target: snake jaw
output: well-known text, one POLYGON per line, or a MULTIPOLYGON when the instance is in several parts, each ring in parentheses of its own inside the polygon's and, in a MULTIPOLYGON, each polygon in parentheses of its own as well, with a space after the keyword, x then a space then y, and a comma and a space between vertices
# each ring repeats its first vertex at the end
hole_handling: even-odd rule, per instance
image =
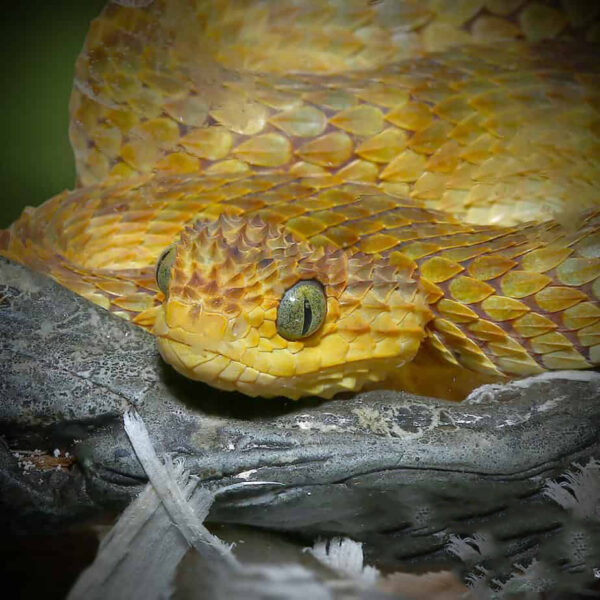
POLYGON ((392 264, 386 259, 348 249, 315 247, 303 240, 296 239, 282 228, 266 224, 258 219, 250 221, 221 216, 216 222, 199 221, 182 233, 171 273, 167 297, 157 313, 154 329, 162 356, 177 370, 189 378, 202 381, 220 389, 237 390, 251 396, 286 396, 293 399, 309 395, 328 397, 343 391, 355 391, 371 383, 381 382, 414 357, 425 335, 425 325, 432 316, 410 268, 392 264), (278 305, 286 289, 301 279, 316 279, 323 284, 327 302, 325 322, 315 333, 303 339, 287 340, 278 333, 276 324, 278 305))
MULTIPOLYGON (((409 362, 414 355, 413 351, 409 350, 409 357, 399 355, 387 360, 376 358, 358 361, 344 361, 343 355, 337 355, 338 361, 334 366, 313 372, 307 371, 286 376, 261 371, 217 352, 190 346, 171 337, 158 335, 157 340, 160 353, 164 360, 181 374, 190 379, 204 382, 224 391, 238 391, 248 396, 254 397, 259 396, 267 398, 282 396, 295 400, 307 396, 319 396, 328 399, 341 392, 352 392, 360 390, 366 385, 379 383, 385 380, 394 372, 409 362)), ((162 310, 156 322, 159 329, 155 328, 156 333, 164 323, 162 310)))

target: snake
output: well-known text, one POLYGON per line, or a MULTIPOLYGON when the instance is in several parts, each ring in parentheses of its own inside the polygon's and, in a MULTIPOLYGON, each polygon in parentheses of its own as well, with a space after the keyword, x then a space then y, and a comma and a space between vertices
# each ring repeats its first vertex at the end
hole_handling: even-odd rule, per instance
POLYGON ((600 364, 600 133, 599 6, 592 3, 515 0, 322 0, 132 0, 109 3, 91 26, 76 66, 70 106, 70 136, 77 168, 76 186, 31 209, 0 234, 0 254, 47 275, 86 299, 153 333, 162 357, 181 374, 216 388, 261 397, 331 396, 363 389, 391 388, 460 401, 477 385, 537 375, 549 370, 592 369, 600 364))

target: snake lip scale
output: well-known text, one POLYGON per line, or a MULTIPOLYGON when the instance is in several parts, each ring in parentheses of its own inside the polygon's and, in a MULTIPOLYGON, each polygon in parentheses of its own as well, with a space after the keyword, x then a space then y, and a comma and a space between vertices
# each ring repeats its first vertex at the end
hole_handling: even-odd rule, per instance
POLYGON ((73 291, 155 333, 161 356, 182 374, 225 390, 238 390, 250 396, 324 396, 383 386, 459 400, 480 384, 534 375, 549 370, 594 368, 600 364, 600 199, 600 75, 594 53, 598 11, 585 15, 557 3, 477 1, 456 5, 427 0, 417 7, 407 2, 267 2, 156 0, 144 6, 109 5, 93 23, 78 62, 72 97, 70 135, 75 153, 79 186, 25 212, 10 228, 0 233, 0 253, 48 275, 73 291))

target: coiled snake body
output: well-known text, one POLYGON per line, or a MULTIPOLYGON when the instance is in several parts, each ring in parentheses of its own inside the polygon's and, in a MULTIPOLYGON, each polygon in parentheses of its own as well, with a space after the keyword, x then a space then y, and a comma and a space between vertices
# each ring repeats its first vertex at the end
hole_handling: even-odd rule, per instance
POLYGON ((71 105, 71 135, 81 187, 28 210, 0 238, 0 253, 46 273, 70 289, 155 333, 163 358, 188 377, 255 396, 325 396, 377 384, 457 399, 482 382, 535 374, 548 369, 584 369, 600 364, 600 194, 600 76, 594 54, 597 10, 580 3, 465 0, 458 2, 261 2, 157 0, 140 7, 110 4, 92 26, 78 63, 71 105), (162 282, 155 282, 155 267, 162 254, 162 282))

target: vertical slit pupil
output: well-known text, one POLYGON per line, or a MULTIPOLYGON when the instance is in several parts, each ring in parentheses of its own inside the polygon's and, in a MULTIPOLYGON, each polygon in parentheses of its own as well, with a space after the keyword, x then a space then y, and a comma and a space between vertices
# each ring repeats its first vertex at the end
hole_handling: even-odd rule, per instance
POLYGON ((310 328, 312 321, 312 310, 309 301, 305 297, 304 302, 304 317, 302 329, 302 335, 306 334, 310 328))

